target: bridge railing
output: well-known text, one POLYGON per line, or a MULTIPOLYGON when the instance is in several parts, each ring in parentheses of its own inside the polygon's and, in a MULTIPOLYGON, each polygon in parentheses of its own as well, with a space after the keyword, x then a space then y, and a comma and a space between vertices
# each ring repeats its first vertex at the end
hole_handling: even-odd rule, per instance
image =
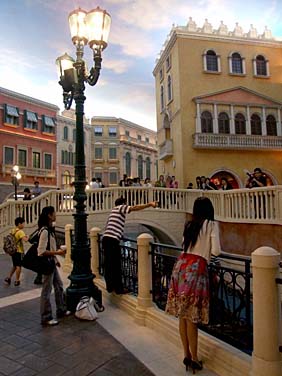
MULTIPOLYGON (((86 211, 90 214, 108 212, 114 207, 114 203, 117 197, 122 196, 126 198, 129 205, 133 205, 146 203, 150 201, 159 201, 159 210, 192 213, 193 205, 196 198, 200 196, 206 196, 210 198, 215 208, 215 216, 217 220, 230 222, 249 223, 282 224, 282 186, 272 186, 268 187, 251 189, 238 189, 227 191, 208 191, 196 190, 136 187, 120 187, 104 188, 86 191, 86 211)), ((26 223, 29 227, 35 226, 40 212, 44 206, 51 205, 55 207, 57 213, 61 215, 71 215, 75 210, 74 192, 70 190, 50 190, 35 198, 29 201, 17 200, 18 201, 10 200, 0 205, 0 235, 4 232, 8 231, 14 225, 14 221, 17 216, 24 216, 26 223)))

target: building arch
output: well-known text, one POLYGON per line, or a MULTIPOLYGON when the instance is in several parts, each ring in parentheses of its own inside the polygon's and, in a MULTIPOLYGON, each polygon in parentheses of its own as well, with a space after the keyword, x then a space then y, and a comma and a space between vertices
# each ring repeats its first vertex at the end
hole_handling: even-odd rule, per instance
POLYGON ((253 113, 251 116, 251 134, 254 135, 262 135, 262 123, 260 115, 253 113))
POLYGON ((203 111, 201 115, 201 132, 204 133, 213 133, 213 122, 212 115, 210 111, 203 111))
POLYGON ((218 129, 220 134, 230 134, 230 120, 228 114, 225 112, 220 112, 218 116, 218 129))
POLYGON ((241 113, 237 113, 235 116, 235 134, 246 134, 246 120, 245 115, 241 113))
POLYGON ((211 180, 218 188, 220 187, 220 183, 222 178, 225 177, 230 184, 232 185, 233 189, 239 188, 243 188, 244 184, 238 174, 233 171, 233 170, 223 167, 215 170, 209 175, 211 180))
POLYGON ((266 125, 267 135, 272 136, 277 136, 277 124, 275 116, 271 114, 268 114, 266 118, 266 125))

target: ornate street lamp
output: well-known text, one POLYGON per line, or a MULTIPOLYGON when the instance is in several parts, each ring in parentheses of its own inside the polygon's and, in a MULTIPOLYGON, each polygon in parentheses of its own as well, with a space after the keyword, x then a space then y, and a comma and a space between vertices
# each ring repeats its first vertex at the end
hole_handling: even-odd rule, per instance
POLYGON ((83 122, 84 108, 84 102, 86 98, 84 94, 85 86, 85 81, 93 87, 97 82, 100 74, 102 58, 101 53, 106 48, 111 24, 111 16, 106 12, 98 7, 88 12, 79 8, 70 13, 69 18, 69 24, 73 43, 76 48, 76 60, 66 54, 58 58, 56 62, 58 69, 59 83, 63 88, 63 101, 66 109, 70 109, 74 98, 76 106, 76 134, 75 167, 75 179, 74 183, 75 191, 73 199, 76 201, 74 219, 74 238, 71 257, 73 261, 73 269, 69 277, 71 284, 66 290, 67 304, 69 310, 75 311, 77 303, 83 295, 92 296, 102 305, 101 291, 95 286, 93 280, 95 276, 92 272, 90 265, 90 246, 87 231, 87 218, 85 202, 87 198, 85 190, 86 186, 85 160, 83 122), (83 59, 84 47, 88 44, 93 51, 93 56, 94 64, 88 75, 85 62, 83 59))
POLYGON ((19 171, 19 166, 15 165, 14 165, 12 169, 12 174, 11 172, 12 178, 12 183, 14 186, 14 195, 16 201, 17 199, 17 188, 19 184, 19 181, 21 178, 22 177, 19 171))

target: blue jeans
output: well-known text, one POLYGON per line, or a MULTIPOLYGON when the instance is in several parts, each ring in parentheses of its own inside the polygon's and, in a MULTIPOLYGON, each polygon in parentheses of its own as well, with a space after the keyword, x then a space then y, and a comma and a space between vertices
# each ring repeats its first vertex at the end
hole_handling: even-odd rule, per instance
POLYGON ((40 303, 41 322, 45 322, 53 319, 51 302, 50 301, 50 297, 52 289, 52 286, 54 286, 55 300, 56 304, 57 316, 62 316, 66 310, 65 305, 64 292, 63 287, 63 283, 59 274, 57 267, 55 267, 54 272, 49 275, 43 275, 43 282, 41 294, 40 303))

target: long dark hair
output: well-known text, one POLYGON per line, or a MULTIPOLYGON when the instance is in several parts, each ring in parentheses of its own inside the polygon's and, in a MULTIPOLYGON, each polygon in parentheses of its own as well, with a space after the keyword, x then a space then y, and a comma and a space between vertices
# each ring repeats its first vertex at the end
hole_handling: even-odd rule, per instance
POLYGON ((189 247, 189 246, 194 247, 197 241, 200 232, 202 227, 205 220, 209 220, 214 221, 214 210, 211 200, 206 197, 200 197, 195 200, 194 204, 193 209, 192 221, 187 222, 184 229, 183 238, 184 236, 183 245, 183 249, 186 253, 189 247))
POLYGON ((55 208, 52 206, 47 206, 43 208, 41 213, 39 217, 38 223, 38 227, 39 229, 43 227, 47 227, 51 232, 53 232, 53 228, 54 227, 50 226, 50 222, 49 215, 55 212, 55 208))

